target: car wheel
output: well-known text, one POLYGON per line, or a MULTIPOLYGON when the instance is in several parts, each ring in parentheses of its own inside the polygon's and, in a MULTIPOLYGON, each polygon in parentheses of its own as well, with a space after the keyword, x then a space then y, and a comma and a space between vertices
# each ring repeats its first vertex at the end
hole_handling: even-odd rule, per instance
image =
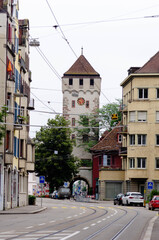
POLYGON ((140 206, 143 207, 143 203, 141 203, 140 206))
POLYGON ((151 210, 150 206, 149 205, 148 209, 151 210))
POLYGON ((114 204, 115 205, 116 205, 115 201, 114 204))
POLYGON ((152 207, 152 209, 151 207, 152 211, 156 208, 152 207))

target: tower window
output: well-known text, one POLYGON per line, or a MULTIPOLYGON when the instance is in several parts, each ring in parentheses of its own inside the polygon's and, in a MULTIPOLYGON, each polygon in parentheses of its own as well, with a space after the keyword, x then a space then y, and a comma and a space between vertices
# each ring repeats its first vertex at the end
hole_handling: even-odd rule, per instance
POLYGON ((83 79, 79 79, 79 85, 82 86, 83 86, 83 79))
POLYGON ((72 126, 75 126, 75 118, 72 118, 72 126))
POLYGON ((72 108, 75 108, 75 100, 72 100, 72 108))
POLYGON ((69 85, 73 85, 73 79, 71 77, 69 80, 69 85))
POLYGON ((90 79, 90 86, 94 86, 94 79, 90 79))
POLYGON ((89 108, 89 101, 86 101, 86 108, 89 108))

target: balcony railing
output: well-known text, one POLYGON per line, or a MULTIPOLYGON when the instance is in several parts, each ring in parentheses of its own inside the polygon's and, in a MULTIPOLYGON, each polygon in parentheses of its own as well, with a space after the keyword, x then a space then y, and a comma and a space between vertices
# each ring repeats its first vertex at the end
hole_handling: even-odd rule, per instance
POLYGON ((127 147, 121 147, 120 150, 120 155, 127 155, 127 147))

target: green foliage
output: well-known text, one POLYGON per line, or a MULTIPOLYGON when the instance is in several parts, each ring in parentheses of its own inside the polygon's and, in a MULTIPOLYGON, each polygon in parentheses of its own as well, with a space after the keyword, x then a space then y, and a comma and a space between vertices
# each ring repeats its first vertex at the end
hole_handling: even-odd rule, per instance
POLYGON ((70 181, 75 174, 76 176, 80 164, 80 160, 72 155, 73 146, 70 136, 71 132, 69 127, 68 129, 69 122, 61 116, 57 115, 54 119, 49 119, 47 125, 47 126, 41 128, 39 132, 37 132, 35 142, 36 151, 35 152, 35 170, 39 176, 44 175, 46 180, 50 185, 51 191, 53 191, 54 187, 58 188, 60 186, 66 181, 70 181), (58 150, 58 154, 54 153, 58 150))
POLYGON ((36 201, 36 196, 32 195, 31 195, 28 196, 29 200, 29 205, 35 205, 36 201))
POLYGON ((159 195, 159 191, 157 189, 153 189, 149 195, 148 198, 149 201, 154 197, 152 196, 159 195))
POLYGON ((79 120, 78 122, 79 128, 76 129, 77 133, 77 139, 79 143, 78 147, 84 147, 85 151, 91 152, 90 151, 90 149, 97 143, 99 136, 99 123, 94 116, 95 115, 89 114, 91 115, 81 115, 79 120))
POLYGON ((116 126, 118 122, 120 122, 122 118, 122 114, 120 110, 121 102, 121 100, 120 99, 116 99, 116 102, 110 103, 105 105, 98 111, 99 113, 100 122, 100 126, 104 127, 106 130, 110 130, 115 126, 116 126), (112 114, 118 114, 118 119, 116 120, 112 120, 112 114))
MULTIPOLYGON (((2 107, 2 109, 0 113, 0 123, 4 123, 4 121, 6 114, 7 108, 6 107, 2 107)), ((5 125, 1 124, 0 125, 0 144, 2 144, 2 139, 5 135, 5 129, 6 129, 5 125)))

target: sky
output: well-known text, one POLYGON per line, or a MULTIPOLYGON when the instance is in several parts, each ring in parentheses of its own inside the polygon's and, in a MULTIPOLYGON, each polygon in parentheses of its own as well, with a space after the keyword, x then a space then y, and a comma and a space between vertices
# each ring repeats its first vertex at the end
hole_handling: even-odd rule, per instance
POLYGON ((19 0, 19 19, 29 19, 30 25, 30 39, 35 39, 40 42, 40 48, 30 47, 30 69, 32 72, 31 97, 35 99, 35 111, 31 111, 31 121, 30 136, 34 137, 40 126, 46 125, 48 119, 55 117, 55 113, 62 113, 62 85, 61 78, 65 72, 69 69, 81 54, 81 48, 83 48, 83 54, 92 66, 100 75, 102 79, 100 101, 100 107, 106 104, 114 102, 118 99, 122 99, 122 89, 119 84, 127 77, 129 67, 141 67, 159 50, 159 1, 155 0, 128 0, 97 0, 82 0, 78 1, 72 0, 19 0))

